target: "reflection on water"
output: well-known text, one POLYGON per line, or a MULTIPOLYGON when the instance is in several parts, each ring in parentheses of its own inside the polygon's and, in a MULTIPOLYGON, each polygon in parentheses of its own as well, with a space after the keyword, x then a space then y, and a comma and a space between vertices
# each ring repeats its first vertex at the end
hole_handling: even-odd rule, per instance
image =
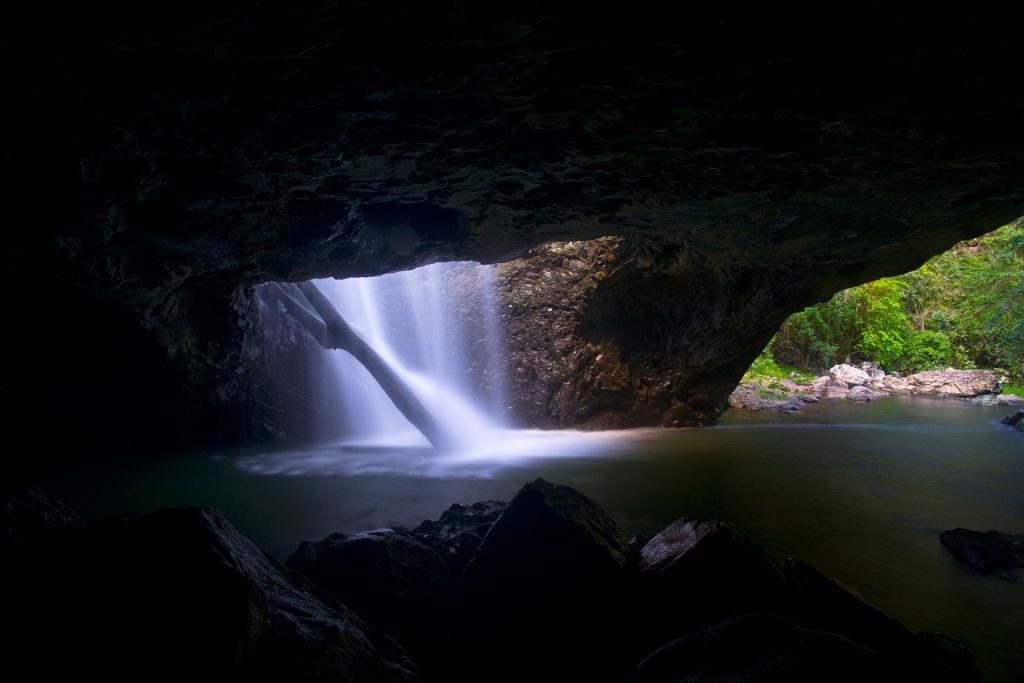
POLYGON ((639 439, 657 434, 661 430, 639 430, 604 432, 586 432, 494 429, 488 432, 489 442, 458 453, 437 453, 432 448, 421 446, 392 446, 369 443, 336 442, 283 451, 279 450, 238 457, 233 460, 236 467, 248 473, 268 475, 351 475, 384 474, 438 478, 455 477, 485 478, 495 476, 513 466, 523 466, 533 460, 546 459, 596 458, 613 454, 626 455, 634 450, 639 439))
POLYGON ((800 556, 916 630, 936 629, 968 640, 978 651, 980 665, 989 681, 1012 681, 1024 671, 1024 584, 978 574, 956 562, 937 542, 941 530, 959 526, 1024 534, 1024 436, 997 423, 1010 410, 920 398, 890 398, 866 405, 840 402, 811 405, 800 415, 729 415, 721 426, 700 430, 636 430, 609 433, 503 432, 468 456, 438 457, 426 448, 337 443, 288 451, 203 454, 164 460, 144 458, 105 469, 62 473, 52 487, 89 516, 175 505, 211 504, 220 507, 239 529, 280 559, 288 555, 302 539, 319 538, 336 531, 414 524, 437 516, 453 502, 511 498, 522 484, 539 476, 576 487, 605 508, 627 532, 654 533, 680 516, 730 519, 775 554, 800 556))

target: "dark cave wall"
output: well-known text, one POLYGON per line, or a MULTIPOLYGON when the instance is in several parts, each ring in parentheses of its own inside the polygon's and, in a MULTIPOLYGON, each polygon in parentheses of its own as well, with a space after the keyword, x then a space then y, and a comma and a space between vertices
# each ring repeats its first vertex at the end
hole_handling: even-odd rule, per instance
MULTIPOLYGON (((770 6, 744 13, 725 7, 699 6, 681 23, 642 3, 603 13, 576 3, 308 2, 179 3, 155 16, 135 6, 78 7, 56 12, 25 6, 12 13, 10 37, 0 46, 6 82, 3 211, 10 223, 3 277, 12 296, 8 313, 25 333, 6 335, 2 351, 9 364, 4 412, 11 425, 33 424, 61 439, 179 442, 247 439, 246 414, 255 399, 243 379, 250 364, 249 287, 262 281, 380 273, 444 259, 511 260, 546 242, 617 236, 626 253, 649 254, 654 266, 620 265, 583 314, 572 314, 589 354, 569 362, 542 350, 544 382, 522 386, 525 412, 542 424, 622 425, 605 406, 622 390, 650 395, 629 405, 647 423, 711 422, 739 368, 754 356, 782 315, 852 284, 909 269, 957 241, 989 231, 1024 213, 1024 96, 1016 86, 1019 48, 1005 17, 970 10, 859 5, 836 24, 823 8, 794 13, 770 6), (536 387, 565 371, 586 374, 553 400, 536 387), (663 391, 637 375, 666 377, 663 391), (722 323, 718 338, 694 328, 722 323)), ((560 296, 550 288, 522 303, 539 306, 560 296)), ((519 267, 524 282, 536 278, 529 265, 519 267)))

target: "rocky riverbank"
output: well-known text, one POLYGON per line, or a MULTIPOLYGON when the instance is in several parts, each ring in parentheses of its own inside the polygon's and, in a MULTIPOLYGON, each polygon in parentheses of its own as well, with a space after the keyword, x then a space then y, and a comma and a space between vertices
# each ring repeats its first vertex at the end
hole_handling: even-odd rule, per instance
POLYGON ((728 522, 681 518, 652 538, 628 537, 602 509, 576 490, 539 479, 524 486, 508 504, 488 500, 471 506, 454 505, 439 518, 411 529, 393 528, 338 534, 300 545, 283 567, 260 551, 213 508, 183 508, 87 522, 39 490, 0 502, 5 551, 14 560, 4 566, 0 593, 14 634, 8 666, 22 666, 42 677, 102 675, 105 680, 185 676, 199 669, 231 679, 263 680, 440 681, 488 680, 665 682, 683 680, 884 680, 977 681, 971 650, 952 638, 930 632, 914 633, 798 559, 777 560, 728 522))
POLYGON ((830 399, 842 399, 866 402, 891 395, 907 394, 961 399, 984 405, 1024 405, 1024 397, 1001 393, 1002 386, 996 373, 990 370, 957 370, 927 371, 903 377, 897 373, 887 374, 872 363, 864 363, 859 367, 843 364, 833 366, 826 375, 801 383, 794 379, 754 378, 742 380, 730 397, 730 406, 735 409, 748 410, 776 410, 782 412, 799 411, 804 404, 830 399))

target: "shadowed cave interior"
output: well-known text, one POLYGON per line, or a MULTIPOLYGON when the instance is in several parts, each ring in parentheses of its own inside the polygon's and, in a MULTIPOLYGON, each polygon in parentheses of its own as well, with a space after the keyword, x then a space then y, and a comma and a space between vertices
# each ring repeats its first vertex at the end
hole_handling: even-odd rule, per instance
MULTIPOLYGON (((1018 44, 1003 17, 960 8, 928 11, 869 4, 845 8, 839 25, 822 9, 692 7, 681 21, 643 3, 602 11, 575 3, 329 2, 179 3, 156 16, 119 3, 51 12, 20 7, 4 42, 8 321, 2 414, 18 448, 5 477, 5 600, 23 628, 11 651, 30 662, 58 642, 74 656, 42 667, 58 675, 78 668, 120 678, 174 655, 169 672, 307 680, 693 680, 722 675, 744 680, 844 679, 1017 680, 1024 663, 1012 623, 986 644, 933 633, 926 610, 892 618, 861 600, 874 584, 869 566, 835 582, 823 575, 809 528, 798 544, 741 496, 783 504, 736 467, 773 482, 772 466, 749 461, 763 449, 791 481, 815 481, 777 526, 821 515, 821 533, 843 534, 819 498, 864 529, 883 517, 896 531, 871 552, 931 564, 920 583, 1005 607, 991 622, 1024 620, 1011 580, 970 574, 936 550, 941 529, 1020 524, 1013 430, 987 435, 998 409, 892 401, 871 416, 840 407, 808 418, 800 436, 727 412, 729 394, 787 316, 850 286, 908 271, 962 240, 990 232, 1024 215, 1024 98, 1016 85, 1018 44), (904 421, 936 460, 879 464, 874 437, 904 421), (961 452, 984 442, 985 467, 961 475, 963 507, 944 505, 961 452), (786 444, 857 460, 819 478, 814 461, 787 460, 786 444), (920 502, 901 508, 886 497, 891 475, 920 502), (57 628, 85 633, 69 646, 57 628), (965 518, 935 521, 944 506, 965 518)), ((905 590, 878 578, 877 600, 905 590)))

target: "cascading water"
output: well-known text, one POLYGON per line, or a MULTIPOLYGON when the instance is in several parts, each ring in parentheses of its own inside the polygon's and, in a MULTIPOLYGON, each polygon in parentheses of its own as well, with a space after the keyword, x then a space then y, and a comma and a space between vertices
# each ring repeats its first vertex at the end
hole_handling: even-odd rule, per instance
POLYGON ((348 474, 400 472, 439 477, 457 471, 481 477, 526 458, 597 456, 628 442, 628 432, 543 431, 515 428, 506 420, 505 367, 494 267, 468 263, 444 263, 372 278, 324 279, 298 285, 269 283, 256 289, 262 302, 265 348, 273 407, 269 421, 283 425, 274 433, 291 441, 315 444, 238 459, 238 467, 263 474, 348 474), (325 322, 336 317, 335 328, 325 322))
MULTIPOLYGON (((449 438, 449 447, 459 452, 478 447, 503 426, 504 394, 500 378, 502 351, 494 295, 493 270, 471 263, 441 263, 378 277, 341 280, 326 279, 314 281, 354 331, 384 359, 436 419, 449 438)), ((364 366, 346 351, 331 350, 328 381, 338 388, 338 405, 323 418, 343 421, 346 443, 379 446, 426 445, 426 438, 407 420, 364 366)))

